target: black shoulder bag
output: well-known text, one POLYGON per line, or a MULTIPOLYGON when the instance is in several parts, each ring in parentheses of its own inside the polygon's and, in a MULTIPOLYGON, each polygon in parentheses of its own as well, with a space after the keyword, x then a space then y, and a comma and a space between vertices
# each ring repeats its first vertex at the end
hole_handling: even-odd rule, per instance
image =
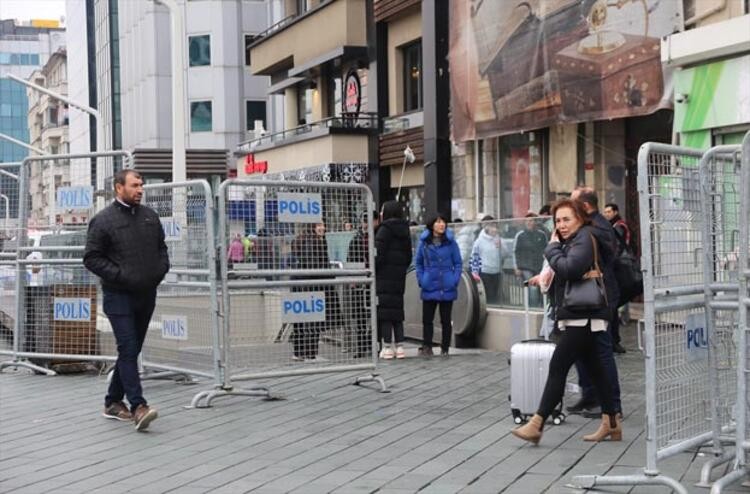
POLYGON ((563 299, 561 306, 566 309, 579 312, 584 311, 592 311, 604 308, 608 306, 606 291, 602 272, 599 265, 598 247, 593 236, 589 234, 593 246, 594 260, 592 268, 582 276, 580 280, 571 281, 573 280, 566 281, 563 299))

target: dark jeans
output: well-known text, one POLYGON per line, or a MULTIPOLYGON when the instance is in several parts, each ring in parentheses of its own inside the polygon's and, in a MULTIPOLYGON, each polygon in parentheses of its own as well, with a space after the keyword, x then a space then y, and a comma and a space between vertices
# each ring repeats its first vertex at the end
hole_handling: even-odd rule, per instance
POLYGON ((117 345, 118 357, 105 401, 105 406, 109 406, 112 402, 121 401, 126 395, 132 411, 140 404, 146 404, 142 391, 138 366, 138 356, 141 352, 151 318, 155 307, 156 297, 156 289, 143 292, 137 294, 123 291, 103 289, 103 308, 112 326, 117 345))
POLYGON ((404 340, 404 330, 403 321, 378 320, 379 334, 381 334, 386 344, 393 342, 392 336, 395 337, 395 343, 400 345, 404 340))
MULTIPOLYGON (((598 356, 611 387, 612 398, 615 412, 622 412, 619 379, 613 351, 612 339, 609 331, 596 332, 596 345, 598 356)), ((596 395, 595 390, 588 373, 584 367, 577 361, 576 366, 579 378, 579 384, 582 389, 582 397, 587 400, 595 399, 596 395)))
POLYGON ((442 331, 441 350, 447 350, 450 346, 452 334, 452 327, 451 316, 453 301, 440 302, 434 301, 423 301, 423 341, 425 346, 432 346, 433 342, 434 324, 433 322, 436 309, 439 307, 440 318, 442 331))
POLYGON ((561 401, 564 393, 566 380, 569 370, 576 361, 582 362, 589 372, 593 376, 603 413, 613 414, 612 388, 604 372, 598 352, 598 347, 596 335, 603 332, 591 332, 590 325, 583 327, 568 327, 561 333, 550 362, 548 377, 537 414, 546 419, 561 401))
POLYGON ((621 338, 619 329, 620 323, 619 313, 617 309, 618 308, 614 308, 612 318, 609 325, 609 330, 611 334, 612 344, 618 344, 621 342, 621 338))
POLYGON ((480 273, 481 280, 484 287, 487 303, 492 304, 500 304, 499 295, 499 291, 501 279, 501 273, 480 273))
POLYGON ((294 355, 299 357, 311 359, 317 357, 319 346, 319 339, 325 325, 325 322, 308 322, 304 323, 294 323, 291 338, 293 346, 294 355))

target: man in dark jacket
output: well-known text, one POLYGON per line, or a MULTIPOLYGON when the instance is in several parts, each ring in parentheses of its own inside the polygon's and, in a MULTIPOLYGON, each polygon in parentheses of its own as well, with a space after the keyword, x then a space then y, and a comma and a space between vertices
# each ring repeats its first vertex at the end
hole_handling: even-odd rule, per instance
POLYGON ((157 287, 168 271, 170 266, 164 232, 159 217, 155 211, 140 204, 143 194, 143 182, 140 175, 133 170, 121 170, 115 174, 114 181, 116 200, 89 221, 87 240, 84 255, 84 264, 87 269, 101 278, 103 291, 103 308, 111 324, 117 344, 118 357, 105 401, 104 417, 125 421, 133 420, 137 431, 145 430, 158 415, 156 410, 148 406, 142 394, 137 359, 143 345, 155 306, 157 287), (126 395, 130 406, 130 411, 122 401, 126 395))
MULTIPOLYGON (((589 187, 579 187, 572 193, 571 198, 582 202, 585 210, 591 219, 592 232, 597 241, 601 266, 603 273, 610 313, 608 330, 596 333, 599 355, 603 366, 613 387, 613 398, 615 410, 618 414, 622 411, 620 395, 619 379, 613 352, 612 320, 616 319, 619 291, 614 272, 614 262, 617 251, 617 242, 613 228, 607 220, 598 211, 598 199, 593 189, 589 187)), ((566 408, 568 412, 589 414, 593 415, 594 410, 598 405, 594 387, 583 366, 577 361, 576 366, 579 377, 579 383, 582 389, 582 397, 577 403, 566 408)))
POLYGON ((383 206, 383 221, 375 237, 376 254, 375 261, 376 291, 378 299, 377 314, 379 332, 385 341, 380 356, 386 360, 395 357, 400 359, 406 357, 403 346, 404 338, 404 298, 406 273, 411 262, 411 242, 409 226, 403 216, 402 205, 396 201, 387 201, 383 206), (390 345, 392 341, 396 344, 395 351, 390 345))

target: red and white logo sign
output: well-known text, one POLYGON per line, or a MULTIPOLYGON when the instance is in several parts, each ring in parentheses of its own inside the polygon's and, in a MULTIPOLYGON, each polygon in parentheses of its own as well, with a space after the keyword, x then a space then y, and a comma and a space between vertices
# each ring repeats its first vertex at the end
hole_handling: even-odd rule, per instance
POLYGON ((359 113, 361 102, 361 84, 357 72, 352 70, 346 75, 344 90, 344 112, 349 113, 359 113))
POLYGON ((245 159, 245 175, 259 174, 263 174, 267 173, 268 169, 268 161, 255 161, 254 154, 248 154, 245 159))

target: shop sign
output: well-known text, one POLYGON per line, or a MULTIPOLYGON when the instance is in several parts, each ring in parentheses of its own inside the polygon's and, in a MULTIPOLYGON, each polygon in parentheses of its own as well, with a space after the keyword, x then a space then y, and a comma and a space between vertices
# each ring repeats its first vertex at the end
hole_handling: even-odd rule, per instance
POLYGON ((245 175, 260 174, 264 174, 268 172, 268 161, 256 161, 253 152, 245 157, 245 175))
POLYGON ((352 70, 347 75, 345 79, 344 92, 344 112, 356 114, 360 112, 361 98, 361 83, 358 75, 356 71, 352 70))

